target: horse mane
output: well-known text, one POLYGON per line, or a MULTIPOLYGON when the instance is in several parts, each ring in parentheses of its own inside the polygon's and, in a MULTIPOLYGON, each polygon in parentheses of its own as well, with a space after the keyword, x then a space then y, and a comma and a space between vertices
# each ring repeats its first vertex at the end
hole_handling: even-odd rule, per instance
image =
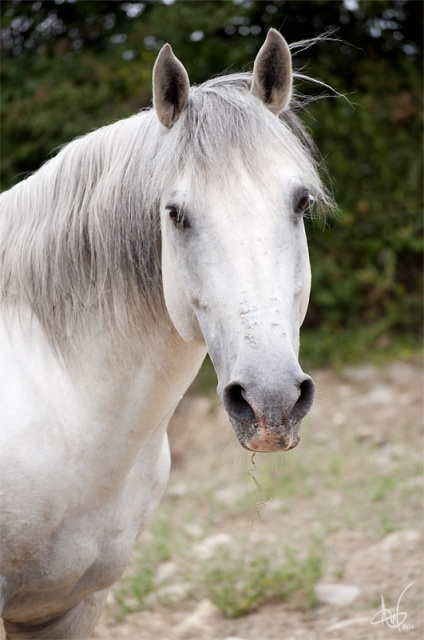
POLYGON ((270 145, 292 160, 299 168, 308 188, 318 204, 331 208, 331 200, 320 179, 318 171, 320 162, 312 142, 291 108, 276 119, 250 92, 251 73, 243 73, 214 78, 191 90, 188 106, 170 132, 161 126, 153 109, 143 111, 129 118, 101 128, 71 142, 36 172, 0 197, 0 300, 5 307, 14 308, 28 305, 39 321, 51 345, 62 354, 79 338, 83 339, 90 318, 100 318, 100 327, 113 332, 115 339, 141 340, 151 322, 167 322, 161 279, 160 195, 182 171, 207 177, 213 170, 213 179, 225 180, 230 168, 234 171, 229 149, 236 149, 245 165, 255 178, 265 180, 264 168, 270 145))

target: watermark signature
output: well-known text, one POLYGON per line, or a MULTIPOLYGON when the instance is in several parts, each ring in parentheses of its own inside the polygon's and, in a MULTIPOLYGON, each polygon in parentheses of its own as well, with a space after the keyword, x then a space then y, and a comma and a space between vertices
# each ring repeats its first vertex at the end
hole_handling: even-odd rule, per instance
POLYGON ((386 625, 391 628, 400 630, 399 632, 413 629, 414 625, 406 622, 407 617, 407 613, 400 610, 401 600, 408 589, 412 586, 413 582, 410 582, 405 588, 400 595, 397 604, 396 609, 393 611, 385 606, 384 597, 381 595, 382 608, 372 617, 371 624, 377 625, 376 624, 386 625))

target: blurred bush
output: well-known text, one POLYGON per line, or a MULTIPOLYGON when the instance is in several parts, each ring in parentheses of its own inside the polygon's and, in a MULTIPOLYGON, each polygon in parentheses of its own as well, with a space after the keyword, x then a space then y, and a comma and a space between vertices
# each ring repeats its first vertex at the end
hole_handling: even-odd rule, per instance
POLYGON ((380 337, 395 332, 409 332, 419 336, 422 316, 422 155, 419 151, 422 132, 422 94, 420 90, 420 71, 412 65, 394 71, 384 59, 373 63, 363 62, 362 82, 371 87, 366 91, 359 91, 350 97, 355 104, 353 110, 341 100, 325 101, 313 106, 314 137, 320 148, 326 152, 326 162, 340 209, 334 220, 328 222, 329 231, 325 230, 323 223, 315 221, 313 230, 309 228, 311 260, 313 267, 313 288, 307 326, 314 327, 325 324, 336 332, 379 322, 380 337))

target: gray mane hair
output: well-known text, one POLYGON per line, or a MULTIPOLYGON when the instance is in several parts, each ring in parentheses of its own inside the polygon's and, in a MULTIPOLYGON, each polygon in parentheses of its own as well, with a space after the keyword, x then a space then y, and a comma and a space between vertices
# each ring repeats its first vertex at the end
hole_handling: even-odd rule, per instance
POLYGON ((249 91, 252 75, 247 73, 218 77, 191 89, 188 106, 170 132, 164 129, 151 109, 97 130, 70 143, 33 175, 3 194, 0 199, 0 300, 7 309, 29 307, 38 319, 52 347, 59 353, 66 354, 76 343, 83 344, 90 319, 95 318, 101 329, 111 331, 115 340, 129 344, 135 339, 139 344, 150 322, 168 322, 161 281, 160 197, 182 171, 211 180, 223 180, 234 169, 229 149, 237 150, 245 166, 255 179, 265 181, 264 169, 270 146, 291 159, 297 166, 318 206, 331 209, 332 202, 319 177, 318 170, 320 162, 310 138, 292 110, 287 110, 277 119, 249 91))

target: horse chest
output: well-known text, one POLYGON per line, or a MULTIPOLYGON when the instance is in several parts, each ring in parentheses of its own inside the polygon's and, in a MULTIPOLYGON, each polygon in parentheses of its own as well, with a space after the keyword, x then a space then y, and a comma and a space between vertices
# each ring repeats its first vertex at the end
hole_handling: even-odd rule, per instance
POLYGON ((53 527, 51 518, 45 524, 42 537, 34 540, 36 528, 28 532, 27 539, 13 537, 13 532, 6 536, 10 541, 8 574, 10 593, 4 612, 5 617, 21 619, 25 616, 37 618, 72 607, 89 593, 107 588, 119 579, 127 566, 137 537, 157 506, 165 486, 168 468, 167 446, 163 446, 157 462, 157 469, 150 483, 146 483, 144 461, 134 468, 121 492, 102 506, 84 509, 82 513, 71 518, 65 517, 53 527), (23 557, 27 544, 32 552, 23 557))

